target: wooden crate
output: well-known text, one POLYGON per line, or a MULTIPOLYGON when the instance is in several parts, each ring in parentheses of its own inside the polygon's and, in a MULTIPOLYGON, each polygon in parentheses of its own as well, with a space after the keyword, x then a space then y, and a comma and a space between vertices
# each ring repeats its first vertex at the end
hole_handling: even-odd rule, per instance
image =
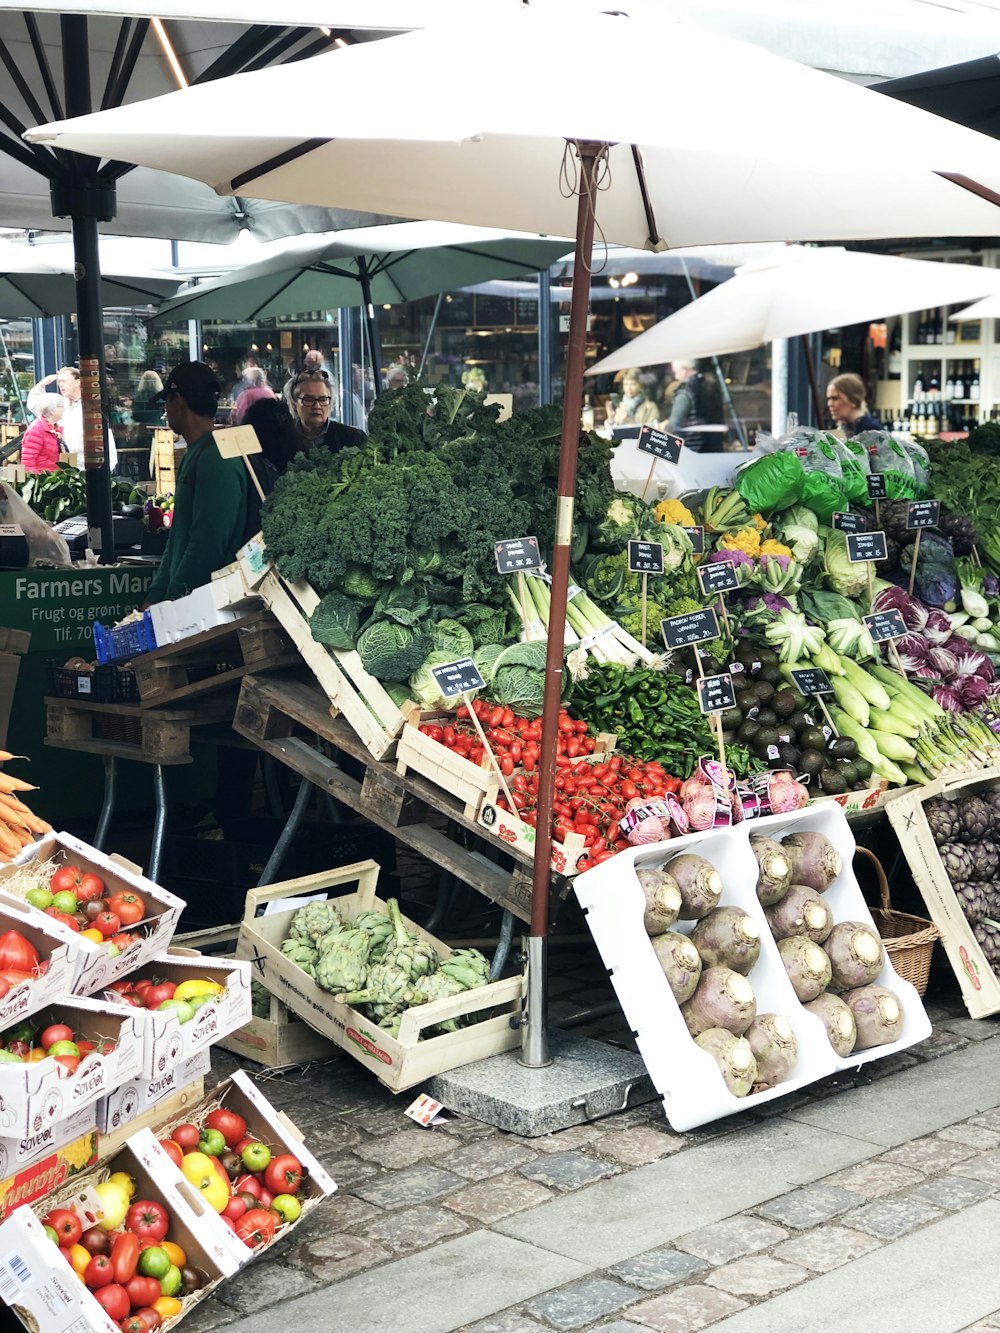
POLYGON ((191 734, 196 727, 232 719, 235 706, 234 697, 206 699, 195 709, 156 710, 143 708, 137 704, 113 704, 46 697, 46 744, 53 747, 107 755, 165 765, 192 763, 190 750, 191 734))
POLYGON ((414 771, 449 792, 463 803, 465 817, 475 820, 486 793, 496 778, 495 770, 485 755, 480 766, 418 730, 421 725, 432 722, 442 725, 453 721, 453 715, 423 712, 415 706, 404 710, 405 724, 400 731, 396 751, 396 770, 401 776, 414 771))
POLYGON ((134 658, 133 666, 143 709, 171 704, 217 692, 238 683, 249 671, 265 671, 295 665, 300 659, 294 644, 272 615, 264 610, 214 627, 134 658))
MULTIPOLYGON (((527 857, 533 856, 536 842, 536 830, 518 817, 516 813, 502 809, 496 803, 500 790, 499 783, 493 777, 478 815, 478 823, 503 844, 527 857)), ((574 832, 569 835, 564 843, 552 842, 551 868, 555 873, 565 876, 575 875, 577 862, 587 854, 583 836, 574 832)))
MULTIPOLYGON (((387 911, 385 903, 375 895, 379 869, 374 861, 362 861, 349 866, 249 891, 236 956, 252 960, 257 978, 309 1024, 372 1071, 391 1090, 398 1091, 418 1085, 433 1075, 515 1047, 520 1041, 518 1020, 526 988, 523 974, 445 999, 413 1007, 404 1012, 398 1038, 394 1037, 351 1006, 337 1001, 280 951, 294 913, 292 909, 257 915, 266 905, 316 895, 333 898, 347 921, 367 910, 387 911), (463 1029, 421 1039, 422 1032, 443 1020, 486 1013, 490 1016, 463 1029)), ((446 944, 405 918, 408 929, 432 945, 439 958, 446 959, 453 952, 446 944)))
POLYGON ((305 582, 287 582, 273 572, 267 572, 257 586, 256 591, 282 626, 330 700, 331 711, 342 716, 364 743, 374 758, 381 760, 392 757, 404 722, 403 714, 380 682, 366 671, 357 651, 331 650, 314 640, 309 625, 309 618, 320 600, 314 589, 305 582))

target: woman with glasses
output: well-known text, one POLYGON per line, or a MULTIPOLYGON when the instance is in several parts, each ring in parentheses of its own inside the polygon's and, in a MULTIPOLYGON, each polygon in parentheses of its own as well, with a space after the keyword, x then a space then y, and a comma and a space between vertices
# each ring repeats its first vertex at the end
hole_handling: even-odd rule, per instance
POLYGON ((331 419, 333 396, 332 383, 324 371, 305 371, 298 375, 293 382, 291 395, 297 430, 308 448, 320 445, 335 451, 345 447, 362 445, 367 437, 364 432, 331 419))

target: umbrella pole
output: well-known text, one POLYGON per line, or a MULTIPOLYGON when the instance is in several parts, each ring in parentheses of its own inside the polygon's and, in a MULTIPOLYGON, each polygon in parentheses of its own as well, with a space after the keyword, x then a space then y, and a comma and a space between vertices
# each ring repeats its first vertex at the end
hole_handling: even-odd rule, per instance
POLYGON ((358 256, 357 262, 364 304, 366 340, 371 363, 375 397, 379 397, 382 388, 380 366, 381 356, 375 326, 375 315, 371 295, 370 275, 364 256, 358 256))
POLYGON ((819 391, 815 364, 810 341, 808 335, 800 335, 800 343, 803 351, 815 414, 817 429, 823 430, 824 410, 819 391))
POLYGON ((564 637, 581 412, 596 193, 596 167, 603 144, 590 142, 575 143, 580 172, 576 241, 566 368, 555 530, 551 570, 552 577, 542 721, 535 849, 533 865, 531 926, 527 944, 527 1001, 522 1033, 521 1064, 537 1069, 551 1063, 546 1026, 547 1014, 546 974, 554 788, 557 734, 564 669, 564 637))
POLYGON ((428 330, 421 358, 417 372, 417 378, 422 377, 425 365, 430 351, 431 343, 443 301, 444 293, 440 292, 437 297, 434 309, 428 330))

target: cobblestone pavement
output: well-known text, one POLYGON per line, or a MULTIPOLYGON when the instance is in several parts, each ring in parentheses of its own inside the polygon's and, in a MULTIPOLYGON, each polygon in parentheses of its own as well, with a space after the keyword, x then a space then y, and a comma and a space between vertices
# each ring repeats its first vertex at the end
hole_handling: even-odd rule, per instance
MULTIPOLYGON (((993 1273, 1000 1212, 1000 1026, 967 1018, 957 1001, 928 1006, 935 1033, 921 1046, 684 1135, 672 1131, 657 1101, 537 1139, 520 1138, 465 1117, 425 1130, 402 1115, 410 1095, 394 1096, 347 1056, 282 1075, 260 1075, 265 1094, 292 1117, 339 1186, 336 1194, 247 1272, 225 1284, 185 1320, 186 1332, 273 1330, 274 1322, 360 1333, 392 1327, 406 1333, 543 1333, 547 1330, 686 1333, 712 1326, 738 1333, 794 1331, 946 1333, 1000 1331, 1000 1287, 922 1319, 891 1312, 906 1309, 906 1296, 893 1297, 893 1281, 912 1291, 922 1268, 951 1245, 958 1265, 971 1235, 992 1234, 993 1273), (852 1322, 838 1304, 854 1283, 885 1284, 886 1314, 874 1322, 852 1322), (725 1188, 773 1145, 781 1150, 754 1196, 725 1188), (830 1301, 832 1312, 805 1321, 806 1301, 830 1301), (650 1234, 670 1239, 645 1246, 650 1234), (652 1229, 651 1216, 671 1225, 652 1229)), ((628 1042, 619 1019, 586 1034, 628 1042)), ((228 1076, 237 1061, 220 1051, 213 1060, 213 1079, 228 1076)), ((574 987, 558 977, 564 995, 574 987)))

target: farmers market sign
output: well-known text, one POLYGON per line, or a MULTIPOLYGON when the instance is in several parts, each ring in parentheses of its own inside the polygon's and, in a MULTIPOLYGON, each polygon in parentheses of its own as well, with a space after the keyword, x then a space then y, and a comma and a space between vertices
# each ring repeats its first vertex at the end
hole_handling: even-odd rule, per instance
POLYGON ((93 621, 111 625, 143 602, 153 577, 153 570, 110 566, 83 571, 51 570, 11 571, 0 574, 0 623, 9 628, 25 630, 31 634, 31 652, 48 651, 92 657, 93 621))

